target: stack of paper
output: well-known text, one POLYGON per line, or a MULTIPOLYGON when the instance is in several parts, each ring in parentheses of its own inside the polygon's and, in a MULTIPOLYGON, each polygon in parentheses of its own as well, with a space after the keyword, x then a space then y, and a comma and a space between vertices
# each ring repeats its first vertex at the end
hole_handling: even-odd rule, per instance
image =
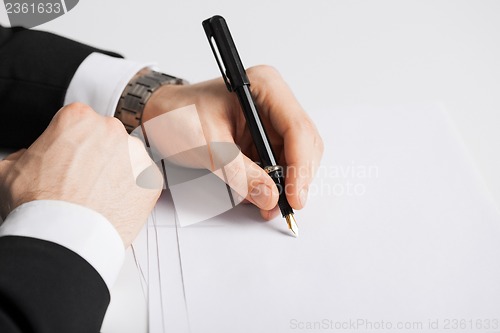
POLYGON ((149 266, 149 284, 151 332, 311 332, 335 330, 350 331, 459 331, 500 330, 500 215, 443 109, 438 105, 379 107, 368 107, 328 110, 312 114, 324 139, 326 149, 321 168, 311 188, 307 208, 296 213, 301 235, 298 239, 291 237, 282 218, 263 223, 256 209, 248 205, 242 205, 210 220, 186 227, 176 226, 173 207, 166 196, 157 204, 154 228, 151 223, 142 240, 149 239, 149 258, 139 260, 142 269, 149 266))

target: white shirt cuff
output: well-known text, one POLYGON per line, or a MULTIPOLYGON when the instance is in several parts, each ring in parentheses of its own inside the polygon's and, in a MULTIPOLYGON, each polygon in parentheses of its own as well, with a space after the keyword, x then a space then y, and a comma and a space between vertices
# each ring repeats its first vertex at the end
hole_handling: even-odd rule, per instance
POLYGON ((149 63, 139 63, 94 52, 91 54, 80 64, 71 81, 65 96, 64 106, 74 102, 79 102, 87 104, 100 114, 106 116, 113 116, 120 97, 129 80, 142 69, 146 67, 151 67, 155 64, 149 63))
POLYGON ((31 237, 56 243, 69 249, 82 257, 96 269, 110 290, 117 277, 124 260, 125 251, 123 242, 117 232, 108 220, 100 214, 88 208, 68 202, 52 200, 38 200, 23 204, 12 211, 0 227, 0 236, 18 236, 31 237))

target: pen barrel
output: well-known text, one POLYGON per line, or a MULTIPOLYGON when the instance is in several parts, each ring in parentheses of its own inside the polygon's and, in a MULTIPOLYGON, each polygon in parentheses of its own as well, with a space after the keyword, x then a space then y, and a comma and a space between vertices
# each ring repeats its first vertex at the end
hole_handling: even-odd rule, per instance
POLYGON ((260 160, 263 166, 273 166, 277 165, 271 145, 257 109, 254 102, 248 84, 235 88, 235 93, 237 94, 241 107, 247 123, 248 128, 255 145, 260 160))
POLYGON ((235 91, 238 97, 250 132, 263 167, 276 184, 279 194, 278 205, 283 217, 293 213, 293 211, 286 198, 285 183, 283 168, 277 165, 272 148, 265 129, 263 125, 259 114, 252 97, 249 85, 244 85, 235 89, 235 91))

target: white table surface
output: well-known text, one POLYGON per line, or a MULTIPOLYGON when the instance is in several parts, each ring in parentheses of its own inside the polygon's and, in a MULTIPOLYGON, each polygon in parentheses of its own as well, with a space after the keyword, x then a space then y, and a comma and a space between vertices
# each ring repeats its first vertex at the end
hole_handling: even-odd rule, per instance
MULTIPOLYGON (((346 1, 323 0, 307 1, 271 1, 255 0, 249 3, 225 0, 213 2, 188 0, 184 1, 136 0, 84 0, 67 14, 39 27, 102 48, 116 51, 133 60, 157 61, 163 71, 195 82, 220 76, 201 26, 202 20, 216 14, 225 16, 246 66, 269 63, 280 70, 305 108, 313 115, 317 112, 326 112, 334 106, 363 104, 380 105, 431 102, 442 102, 449 112, 496 202, 500 204, 500 44, 500 1, 435 1, 346 1)), ((109 318, 104 327, 106 332, 137 332, 144 320, 143 301, 138 293, 130 292, 134 279, 133 263, 129 261, 115 291, 109 318), (114 322, 121 322, 119 330, 114 322)), ((0 23, 6 20, 0 15, 0 23)))

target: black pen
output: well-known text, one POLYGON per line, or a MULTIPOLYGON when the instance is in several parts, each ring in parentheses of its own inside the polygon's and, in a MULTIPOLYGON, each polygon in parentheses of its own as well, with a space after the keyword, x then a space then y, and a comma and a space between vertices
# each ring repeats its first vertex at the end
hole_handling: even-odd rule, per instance
POLYGON ((294 212, 287 200, 285 190, 284 174, 283 167, 277 165, 269 140, 252 97, 250 89, 250 83, 225 20, 223 17, 217 15, 205 20, 202 24, 204 29, 228 90, 236 93, 237 95, 249 129, 263 167, 269 176, 274 180, 279 192, 279 196, 278 205, 281 211, 282 215, 286 220, 289 228, 297 238, 298 234, 298 228, 294 216, 294 212))

